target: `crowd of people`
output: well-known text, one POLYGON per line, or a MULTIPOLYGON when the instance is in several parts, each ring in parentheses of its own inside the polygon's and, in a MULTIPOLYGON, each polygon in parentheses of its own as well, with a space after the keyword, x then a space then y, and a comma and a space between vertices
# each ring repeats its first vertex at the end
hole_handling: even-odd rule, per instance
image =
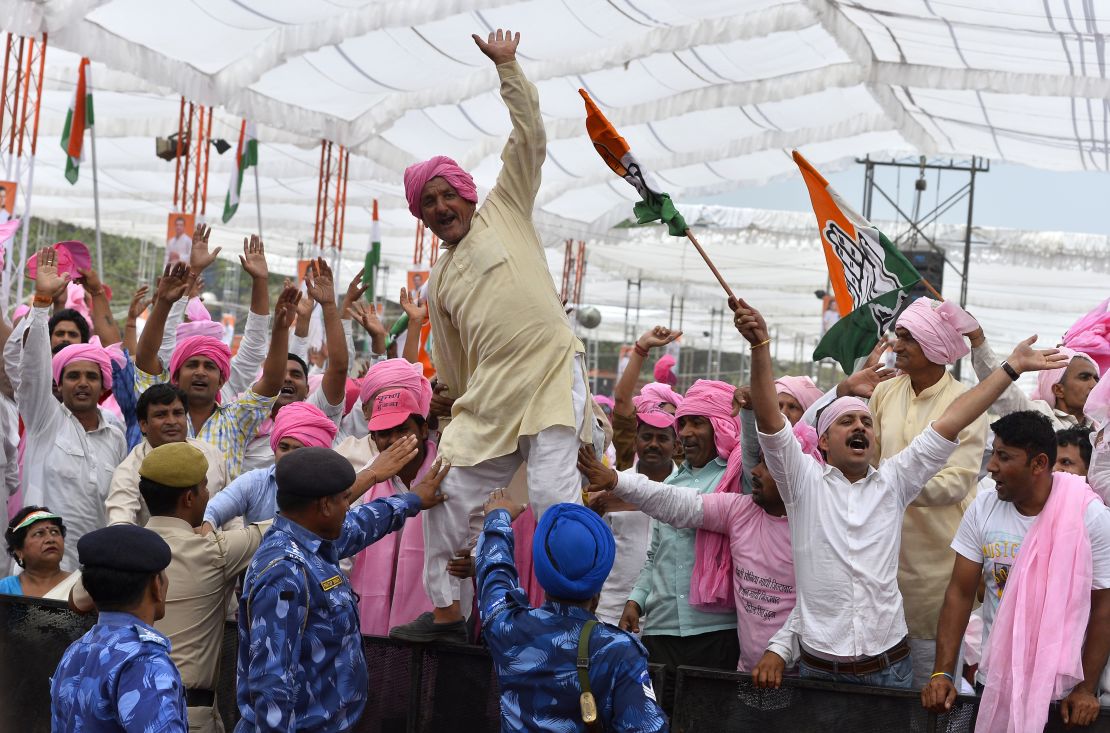
MULTIPOLYGON (((655 361, 655 382, 640 386, 641 369, 682 333, 659 325, 641 336, 610 398, 590 395, 581 344, 555 291, 531 217, 547 146, 536 91, 515 60, 519 34, 497 31, 474 42, 494 64, 513 126, 496 184, 479 208, 475 182, 454 161, 441 155, 407 169, 404 184, 411 210, 445 245, 422 293, 400 293, 412 335, 431 321, 435 382, 429 380, 411 342, 400 356, 388 353, 385 326, 362 301, 361 272, 340 298, 325 260, 313 261, 300 289, 288 283, 271 307, 264 244, 246 240, 240 262, 253 283, 249 317, 234 355, 195 295, 216 254, 205 225, 196 227, 187 257, 167 265, 156 285, 135 292, 121 331, 100 276, 45 247, 29 269, 34 297, 2 324, 2 475, 10 496, 6 540, 14 572, 0 581, 0 593, 66 600, 98 623, 67 650, 50 682, 54 731, 222 731, 215 695, 225 621, 237 622, 236 731, 345 731, 355 727, 367 700, 369 676, 359 635, 372 633, 410 642, 482 643, 495 659, 504 730, 666 731, 672 691, 653 689, 647 662, 739 670, 759 688, 778 688, 788 676, 919 690, 928 711, 949 711, 960 691, 981 695, 977 731, 1039 731, 1054 700, 1072 726, 1092 723, 1110 679, 1110 459, 1102 431, 1110 415, 1110 382, 1098 382, 1109 348, 1095 355, 1023 341, 1000 363, 975 319, 952 303, 918 298, 855 372, 825 393, 806 376, 776 376, 764 317, 745 300, 729 300, 738 335, 751 349, 751 384, 698 380, 680 393, 668 354, 655 361), (322 313, 327 362, 308 364, 308 321, 317 307, 322 313), (969 354, 978 382, 969 388, 948 367, 969 354), (1036 372, 1038 391, 1029 397, 1015 383, 1026 372, 1036 372), (355 322, 369 335, 371 354, 354 349, 355 322)), ((774 720, 753 697, 745 723, 774 720)))

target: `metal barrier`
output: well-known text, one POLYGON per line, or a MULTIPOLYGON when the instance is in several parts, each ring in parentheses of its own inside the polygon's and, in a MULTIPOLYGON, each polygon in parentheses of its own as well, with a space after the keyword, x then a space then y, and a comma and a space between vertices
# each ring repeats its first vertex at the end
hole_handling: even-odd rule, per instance
MULTIPOLYGON (((917 692, 787 678, 780 690, 756 690, 744 674, 680 666, 678 670, 672 729, 682 733, 713 731, 776 733, 898 732, 927 733, 970 733, 978 701, 976 697, 960 697, 951 713, 937 717, 922 710, 917 692)), ((495 732, 500 730, 498 688, 491 660, 484 648, 472 646, 402 644, 382 637, 362 637, 369 675, 369 692, 364 714, 356 730, 360 733, 436 733, 440 731, 495 732)), ((48 733, 50 729, 50 678, 67 647, 90 628, 96 619, 74 615, 60 602, 0 595, 0 732, 48 733)), ((216 697, 226 728, 231 731, 239 717, 235 704, 236 626, 226 625, 216 697)), ((1110 709, 1105 708, 1097 722, 1083 733, 1110 733, 1110 709)), ((1051 711, 1046 733, 1062 733, 1065 729, 1055 705, 1051 711)), ((665 668, 650 665, 656 691, 665 689, 665 668)))

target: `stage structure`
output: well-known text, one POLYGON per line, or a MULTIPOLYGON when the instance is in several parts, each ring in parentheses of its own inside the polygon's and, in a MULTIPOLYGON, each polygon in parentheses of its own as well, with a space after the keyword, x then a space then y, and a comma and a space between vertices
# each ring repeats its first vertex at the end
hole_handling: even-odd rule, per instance
POLYGON ((348 178, 349 152, 346 147, 325 139, 321 141, 319 176, 313 242, 318 251, 310 256, 323 256, 330 261, 335 277, 336 286, 344 282, 340 268, 344 227, 348 178))

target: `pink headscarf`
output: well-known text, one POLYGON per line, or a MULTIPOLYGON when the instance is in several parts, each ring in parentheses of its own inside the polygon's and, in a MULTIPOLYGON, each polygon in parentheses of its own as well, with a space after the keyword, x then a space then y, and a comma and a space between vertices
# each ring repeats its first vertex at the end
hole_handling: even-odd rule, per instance
POLYGON ((921 347, 926 359, 935 364, 953 364, 971 351, 963 334, 978 328, 978 322, 952 301, 940 303, 929 298, 920 297, 908 306, 898 318, 896 325, 908 330, 921 347))
MULTIPOLYGON (((742 466, 740 444, 740 423, 732 414, 732 404, 735 387, 720 381, 698 380, 688 390, 681 406, 676 410, 675 417, 700 416, 709 419, 713 429, 715 446, 720 457, 727 461, 727 467, 715 489, 715 493, 739 493, 741 489, 742 466)), ((695 563, 692 575, 689 603, 700 610, 722 612, 735 608, 732 580, 733 571, 727 536, 719 533, 697 530, 695 542, 695 563)))
POLYGON ((281 439, 288 437, 300 441, 304 447, 317 447, 330 448, 337 432, 336 424, 318 408, 306 402, 298 401, 289 404, 279 409, 275 417, 269 439, 272 450, 276 451, 281 439))
POLYGON ((361 387, 360 380, 358 380, 348 377, 345 384, 345 402, 344 415, 349 413, 359 398, 361 387))
POLYGON ((66 287, 67 289, 65 308, 74 310, 81 314, 91 329, 93 326, 91 315, 88 303, 86 299, 86 292, 83 286, 77 283, 69 282, 66 287))
POLYGON ((186 307, 186 315, 190 321, 212 321, 211 314, 199 298, 193 297, 188 300, 186 307))
POLYGON ((803 411, 807 409, 824 394, 813 382, 808 376, 784 376, 775 381, 776 393, 789 393, 801 406, 803 411))
POLYGON ((661 403, 666 403, 674 405, 676 409, 682 405, 683 401, 682 395, 672 389, 670 385, 659 382, 653 382, 645 385, 641 388, 640 393, 641 397, 650 397, 661 403))
POLYGON ((822 410, 819 417, 816 431, 818 437, 824 435, 831 425, 844 414, 851 412, 865 412, 868 416, 872 414, 867 403, 857 397, 851 396, 845 396, 834 400, 822 410))
POLYGON ((225 334, 224 326, 219 322, 208 320, 195 320, 191 321, 179 323, 175 330, 176 340, 179 344, 190 337, 197 336, 204 336, 222 341, 225 334))
POLYGON ((611 413, 615 406, 615 401, 610 397, 602 395, 594 395, 593 398, 597 404, 604 408, 608 408, 609 412, 611 413))
POLYGON ((1096 362, 1102 374, 1110 371, 1110 297, 1080 319, 1068 330, 1063 339, 1063 345, 1090 356, 1096 362))
POLYGON ((1075 358, 1084 358, 1091 363, 1097 374, 1101 375, 1098 364, 1088 355, 1066 347, 1058 347, 1058 352, 1068 357, 1068 361, 1062 367, 1050 370, 1039 371, 1037 375, 1037 386, 1030 395, 1032 399, 1042 400, 1055 407, 1056 399, 1052 388, 1062 380, 1068 367, 1075 358))
POLYGON ((656 382, 663 383, 672 386, 677 385, 677 378, 672 369, 676 363, 675 358, 669 354, 664 354, 655 364, 653 370, 653 376, 656 382))
POLYGON ((177 384, 178 372, 182 364, 191 358, 198 356, 210 359, 216 364, 220 372, 222 380, 226 382, 230 373, 231 352, 228 346, 218 339, 210 336, 202 335, 195 335, 178 341, 170 361, 169 370, 173 384, 177 384))
POLYGON ((426 183, 433 178, 441 177, 465 200, 477 204, 477 190, 472 176, 460 167, 455 160, 441 155, 433 157, 426 161, 409 166, 404 173, 405 192, 410 211, 415 218, 421 219, 420 195, 426 183))
POLYGON ((112 386, 112 361, 108 352, 100 346, 89 343, 84 344, 71 344, 61 349, 52 359, 52 370, 55 383, 60 384, 65 367, 72 362, 82 360, 93 362, 100 368, 104 391, 110 390, 112 386))
POLYGON ((430 382, 423 374, 423 365, 413 364, 401 358, 383 360, 373 365, 362 379, 359 395, 363 405, 370 404, 375 394, 388 387, 400 387, 412 392, 421 411, 421 417, 427 417, 432 397, 432 388, 430 382))

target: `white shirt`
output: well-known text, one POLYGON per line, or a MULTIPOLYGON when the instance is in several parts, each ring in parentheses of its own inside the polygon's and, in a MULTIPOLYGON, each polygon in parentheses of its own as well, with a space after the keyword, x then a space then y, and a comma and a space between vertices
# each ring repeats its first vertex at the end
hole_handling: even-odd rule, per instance
POLYGON ((49 316, 47 308, 33 307, 12 334, 11 339, 21 339, 27 333, 20 366, 20 386, 16 393, 16 401, 25 426, 25 451, 23 465, 23 505, 43 505, 62 516, 67 528, 64 557, 61 566, 63 570, 77 570, 77 541, 84 534, 107 525, 105 504, 113 472, 128 452, 124 432, 101 411, 98 428, 87 432, 75 416, 53 397, 51 357, 47 324, 49 316))
POLYGON ((182 234, 166 240, 166 260, 167 264, 173 264, 177 262, 189 263, 190 259, 192 242, 191 237, 186 234, 182 234))
POLYGON ((851 484, 836 467, 820 465, 803 453, 785 417, 783 429, 773 435, 758 433, 768 470, 776 481, 789 515, 797 590, 797 628, 802 644, 815 653, 849 659, 877 655, 896 645, 908 633, 897 578, 903 513, 928 481, 946 462, 959 443, 944 439, 930 427, 912 441, 908 447, 868 471, 864 478, 851 484))

